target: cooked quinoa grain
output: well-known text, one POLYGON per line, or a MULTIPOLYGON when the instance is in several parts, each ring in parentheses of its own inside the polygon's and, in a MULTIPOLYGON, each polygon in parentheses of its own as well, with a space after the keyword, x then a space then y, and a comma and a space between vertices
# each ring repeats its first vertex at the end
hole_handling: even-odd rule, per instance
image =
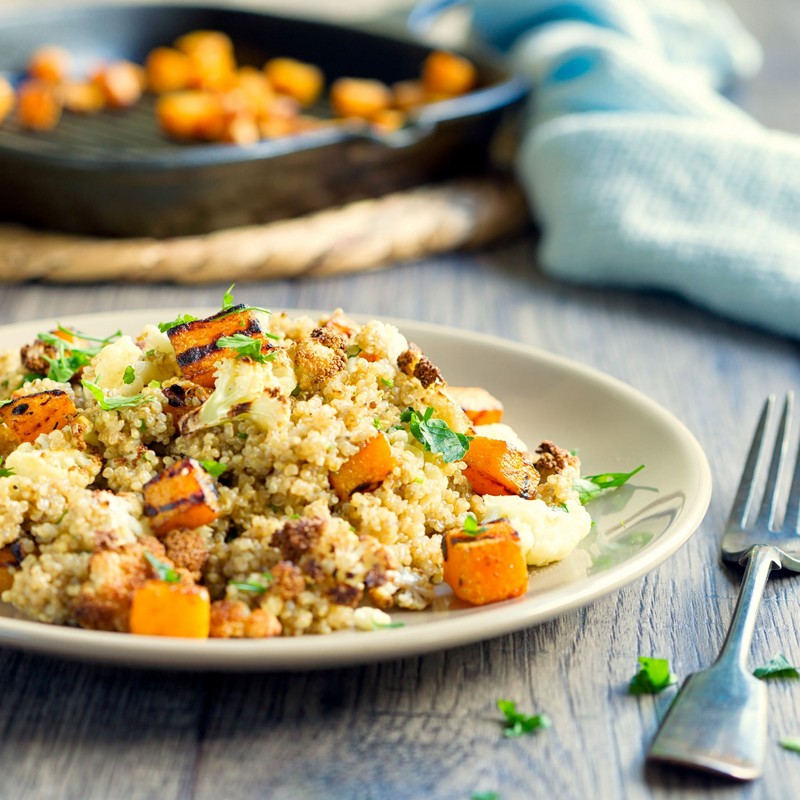
POLYGON ((528 565, 564 558, 591 525, 572 484, 579 475, 579 460, 549 441, 519 460, 526 470, 525 487, 537 486, 533 497, 514 496, 512 475, 499 497, 474 493, 470 474, 490 483, 504 463, 472 464, 467 451, 475 436, 488 437, 513 456, 523 445, 507 425, 476 426, 449 393, 445 375, 394 326, 374 320, 360 326, 339 311, 317 320, 229 305, 208 320, 178 323, 164 331, 151 324, 134 337, 119 334, 100 341, 61 329, 0 358, 0 547, 15 549, 2 599, 36 620, 100 630, 130 631, 132 598, 153 580, 208 589, 207 613, 211 637, 259 638, 387 627, 393 610, 428 608, 443 577, 443 537, 469 520, 511 519, 528 565), (33 441, 21 441, 8 401, 30 397, 32 409, 39 393, 64 391, 74 406, 64 418, 44 419, 33 441), (181 341, 178 359, 171 340, 181 341))

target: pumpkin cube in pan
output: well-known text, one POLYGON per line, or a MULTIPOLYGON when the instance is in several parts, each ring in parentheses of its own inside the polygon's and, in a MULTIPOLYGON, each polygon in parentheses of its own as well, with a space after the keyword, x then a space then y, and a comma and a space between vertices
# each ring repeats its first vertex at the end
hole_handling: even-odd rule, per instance
POLYGON ((144 514, 149 518, 152 530, 157 535, 162 535, 175 528, 185 528, 192 529, 212 522, 218 517, 220 512, 217 492, 213 480, 198 462, 190 458, 185 458, 153 478, 143 487, 144 505, 144 514))
POLYGON ((76 407, 66 391, 55 389, 13 399, 0 407, 0 416, 19 442, 33 442, 40 434, 48 433, 66 426, 76 414, 76 407))
POLYGON ((241 304, 224 310, 208 318, 184 323, 169 329, 167 334, 174 348, 178 364, 183 378, 208 388, 213 388, 215 384, 215 368, 219 359, 231 355, 231 351, 225 348, 220 348, 217 343, 220 338, 241 334, 263 341, 265 350, 270 346, 257 318, 257 312, 241 304))
POLYGON ((459 405, 473 424, 482 425, 501 422, 504 409, 502 403, 484 388, 480 387, 466 387, 448 386, 448 392, 453 400, 459 405))

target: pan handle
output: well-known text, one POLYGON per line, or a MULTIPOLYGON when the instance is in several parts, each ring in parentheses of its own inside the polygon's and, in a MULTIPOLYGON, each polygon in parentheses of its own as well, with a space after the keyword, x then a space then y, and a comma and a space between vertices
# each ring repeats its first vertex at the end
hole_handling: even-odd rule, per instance
POLYGON ((465 0, 420 0, 412 9, 408 15, 406 24, 410 32, 419 39, 424 39, 436 21, 446 12, 455 7, 465 4, 465 0))

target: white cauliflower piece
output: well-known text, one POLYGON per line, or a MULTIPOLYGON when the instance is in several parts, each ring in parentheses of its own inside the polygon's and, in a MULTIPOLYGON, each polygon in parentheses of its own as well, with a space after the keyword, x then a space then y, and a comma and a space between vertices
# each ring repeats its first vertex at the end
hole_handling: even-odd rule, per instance
POLYGON ((289 421, 290 412, 290 395, 296 384, 294 372, 283 350, 275 350, 273 360, 262 363, 249 359, 225 358, 220 360, 216 370, 216 382, 214 391, 201 406, 183 417, 180 427, 183 434, 217 425, 234 418, 246 416, 264 431, 289 421))
POLYGON ((390 616, 380 609, 369 607, 362 607, 355 610, 353 616, 354 625, 357 630, 364 631, 370 631, 380 627, 385 627, 390 625, 392 621, 390 616))
POLYGON ((527 564, 533 566, 541 566, 563 559, 571 553, 591 528, 591 517, 576 497, 568 498, 565 508, 549 506, 541 499, 527 500, 517 496, 488 496, 484 496, 486 509, 481 522, 485 523, 506 517, 519 535, 527 564))
POLYGON ((144 384, 141 378, 141 363, 138 374, 134 366, 142 359, 142 353, 130 336, 123 336, 115 341, 103 347, 93 359, 91 365, 95 378, 94 382, 104 390, 125 396, 130 396, 140 392, 144 384), (124 383, 124 377, 128 367, 134 367, 135 377, 133 382, 128 384, 124 383))
POLYGON ((479 425, 475 426, 475 431, 477 435, 492 439, 502 440, 524 452, 528 451, 528 447, 525 443, 509 425, 502 423, 490 423, 492 424, 479 425))
POLYGON ((78 488, 83 488, 89 485, 100 471, 100 460, 86 452, 75 448, 50 450, 39 448, 30 443, 22 443, 6 459, 4 466, 13 470, 16 476, 29 479, 40 484, 50 484, 56 486, 67 485, 78 488))

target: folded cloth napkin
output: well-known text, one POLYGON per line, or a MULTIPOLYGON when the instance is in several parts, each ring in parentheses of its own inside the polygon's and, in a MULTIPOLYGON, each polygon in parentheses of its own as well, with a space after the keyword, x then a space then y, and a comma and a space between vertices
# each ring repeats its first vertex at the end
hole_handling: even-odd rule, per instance
POLYGON ((724 4, 710 0, 472 0, 474 32, 507 53, 514 67, 532 83, 530 114, 518 159, 518 172, 543 233, 539 263, 552 275, 581 282, 674 291, 723 315, 800 339, 800 139, 764 128, 719 93, 734 80, 752 75, 760 65, 760 49, 724 4))

